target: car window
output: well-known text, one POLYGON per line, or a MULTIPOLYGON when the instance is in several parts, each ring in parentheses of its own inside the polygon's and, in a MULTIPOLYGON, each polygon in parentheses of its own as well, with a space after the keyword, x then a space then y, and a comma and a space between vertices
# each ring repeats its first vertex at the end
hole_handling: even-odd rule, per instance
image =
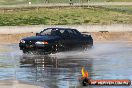
POLYGON ((66 30, 70 33, 68 34, 73 34, 73 31, 71 30, 66 30))
POLYGON ((56 36, 61 36, 61 34, 60 30, 56 29, 54 29, 51 31, 51 35, 55 36, 58 35, 56 36))
POLYGON ((60 30, 61 34, 64 33, 65 30, 60 30))
POLYGON ((55 35, 60 36, 71 36, 72 37, 80 35, 80 32, 76 31, 78 30, 72 29, 59 29, 61 30, 55 29, 44 29, 41 33, 40 31, 40 35, 50 35, 57 36, 55 35))
POLYGON ((74 35, 74 36, 78 36, 82 34, 78 31, 74 29, 72 30, 74 35))
POLYGON ((68 29, 64 30, 65 31, 61 34, 64 36, 70 36, 74 33, 70 30, 66 30, 68 29))
POLYGON ((52 29, 46 29, 40 33, 42 34, 40 35, 51 35, 51 33, 52 29))
POLYGON ((62 38, 63 37, 67 38, 70 37, 70 34, 68 30, 66 29, 62 31, 59 32, 63 32, 62 34, 62 38))
MULTIPOLYGON (((77 36, 77 32, 72 30, 73 29, 68 29, 70 30, 65 30, 67 31, 67 35, 71 37, 73 37, 77 36)), ((66 32, 65 31, 65 33, 66 33, 66 32)))
POLYGON ((63 34, 61 35, 66 36, 74 37, 80 35, 80 33, 78 33, 78 31, 70 29, 66 30, 64 30, 63 34))

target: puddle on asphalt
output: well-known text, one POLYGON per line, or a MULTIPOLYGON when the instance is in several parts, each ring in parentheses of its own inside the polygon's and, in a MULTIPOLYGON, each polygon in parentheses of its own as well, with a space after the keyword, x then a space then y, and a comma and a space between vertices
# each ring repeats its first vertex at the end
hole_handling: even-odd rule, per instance
MULTIPOLYGON (((56 54, 46 55, 44 55, 22 54, 17 44, 0 46, 0 80, 16 79, 16 80, 24 82, 38 85, 43 86, 47 85, 46 86, 50 88, 82 88, 82 87, 79 83, 78 79, 81 75, 81 68, 84 67, 89 72, 91 80, 92 79, 128 79, 132 80, 132 59, 131 61, 132 56, 131 51, 132 53, 132 47, 130 42, 119 42, 121 43, 113 42, 106 42, 104 43, 98 43, 94 44, 93 48, 85 50, 86 51, 62 52, 56 54)), ((125 87, 120 87, 122 86, 117 87, 111 86, 107 88, 111 88, 129 88, 132 86, 125 87)), ((90 88, 100 88, 97 86, 90 86, 92 87, 87 87, 90 88)), ((107 87, 100 86, 102 87, 101 88, 106 88, 107 87)))

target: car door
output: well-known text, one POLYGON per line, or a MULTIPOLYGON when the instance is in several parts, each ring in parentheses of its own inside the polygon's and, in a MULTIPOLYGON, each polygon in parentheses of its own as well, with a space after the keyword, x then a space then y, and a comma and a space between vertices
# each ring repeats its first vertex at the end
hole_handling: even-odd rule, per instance
POLYGON ((72 30, 70 29, 65 29, 63 33, 62 34, 62 41, 61 41, 63 45, 67 48, 72 48, 74 45, 74 40, 72 36, 72 30))
POLYGON ((73 39, 74 43, 74 46, 78 48, 81 47, 83 42, 82 43, 83 39, 83 38, 80 32, 75 29, 71 30, 73 31, 73 37, 74 41, 73 39))

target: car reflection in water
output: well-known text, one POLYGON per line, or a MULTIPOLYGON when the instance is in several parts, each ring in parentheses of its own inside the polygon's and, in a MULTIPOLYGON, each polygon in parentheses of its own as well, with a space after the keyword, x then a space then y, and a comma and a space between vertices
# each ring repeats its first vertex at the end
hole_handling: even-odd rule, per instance
POLYGON ((92 66, 92 59, 88 58, 81 58, 69 56, 64 57, 60 58, 59 58, 55 56, 51 56, 45 55, 47 56, 41 55, 39 56, 35 55, 37 56, 22 55, 21 59, 20 60, 20 67, 18 71, 17 69, 17 80, 24 81, 32 83, 36 83, 38 85, 44 86, 44 84, 51 88, 56 88, 61 87, 59 88, 77 87, 77 86, 79 87, 80 85, 78 81, 78 79, 81 75, 81 68, 84 67, 89 71, 89 74, 91 74, 92 66))

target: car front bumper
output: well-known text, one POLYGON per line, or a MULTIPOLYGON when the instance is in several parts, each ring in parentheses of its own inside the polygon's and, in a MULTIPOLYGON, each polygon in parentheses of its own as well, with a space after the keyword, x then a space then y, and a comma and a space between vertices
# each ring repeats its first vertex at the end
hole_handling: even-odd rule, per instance
POLYGON ((52 46, 48 44, 29 44, 23 43, 19 43, 20 50, 25 50, 29 51, 36 50, 34 51, 39 50, 46 51, 47 52, 52 50, 52 46))

